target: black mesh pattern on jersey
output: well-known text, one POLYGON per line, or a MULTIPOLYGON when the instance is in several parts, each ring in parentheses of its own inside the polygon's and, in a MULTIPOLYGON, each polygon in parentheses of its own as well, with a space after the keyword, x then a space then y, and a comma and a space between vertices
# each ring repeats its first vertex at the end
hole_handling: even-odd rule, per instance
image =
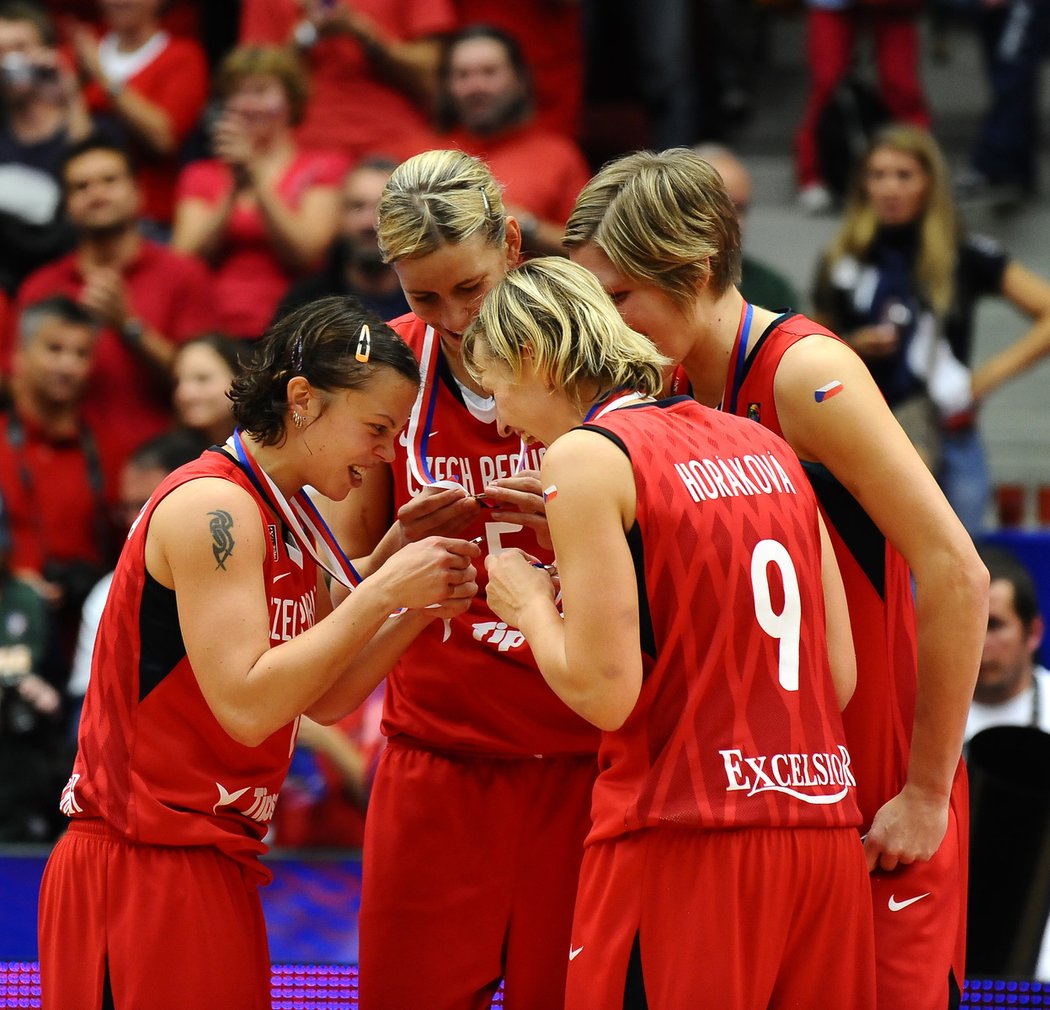
POLYGON ((175 592, 161 585, 146 570, 139 613, 139 627, 141 647, 139 666, 139 702, 143 701, 185 657, 186 651, 179 623, 175 592))
POLYGON ((823 464, 802 461, 802 465, 811 484, 831 523, 881 599, 885 600, 886 564, 886 539, 859 503, 823 464))

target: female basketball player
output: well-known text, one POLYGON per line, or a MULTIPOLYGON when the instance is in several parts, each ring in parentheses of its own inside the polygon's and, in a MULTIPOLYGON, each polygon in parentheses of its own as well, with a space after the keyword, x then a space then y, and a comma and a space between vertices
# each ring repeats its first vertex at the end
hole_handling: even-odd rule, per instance
MULTIPOLYGON (((469 609, 448 624, 434 623, 410 646, 387 682, 383 728, 388 740, 375 780, 366 827, 360 932, 361 1010, 429 1006, 458 1010, 485 1006, 503 977, 507 1010, 561 1007, 574 896, 596 765, 597 732, 547 691, 521 635, 494 615, 479 594, 469 609)), ((499 187, 483 163, 456 151, 432 151, 410 159, 393 172, 379 204, 379 242, 385 258, 394 265, 413 312, 392 324, 417 355, 423 375, 421 392, 392 464, 369 473, 362 493, 346 501, 351 520, 339 522, 338 531, 372 528, 371 540, 349 540, 355 554, 366 554, 396 515, 400 536, 410 540, 434 532, 480 539, 487 555, 512 545, 538 550, 532 530, 546 531, 535 466, 539 455, 497 428, 493 402, 464 369, 461 339, 483 296, 518 260, 521 230, 504 211, 499 187)))
POLYGON ((386 461, 418 391, 418 368, 408 348, 383 324, 342 298, 329 298, 295 312, 269 331, 253 364, 234 381, 232 395, 239 430, 224 449, 212 449, 162 482, 135 522, 120 560, 100 626, 74 770, 60 801, 72 824, 47 864, 40 897, 40 941, 43 1005, 48 1008, 179 1007, 269 1008, 270 964, 257 887, 271 876, 258 859, 295 743, 299 715, 332 722, 367 696, 398 651, 436 617, 450 617, 466 607, 475 590, 474 544, 437 538, 406 546, 366 580, 333 613, 321 568, 350 583, 355 577, 301 489, 308 484, 334 500, 346 496, 368 469, 386 461))
POLYGON ((548 444, 541 473, 565 610, 559 611, 550 574, 517 551, 488 558, 488 602, 501 618, 524 634, 545 679, 568 706, 605 731, 572 935, 566 1004, 574 1009, 724 1007, 748 1010, 825 1006, 874 1007, 874 970, 870 902, 852 772, 837 704, 849 698, 855 672, 844 593, 814 498, 799 462, 783 440, 747 422, 703 407, 686 396, 656 402, 666 362, 647 340, 625 326, 592 274, 561 259, 539 259, 517 268, 489 294, 465 341, 465 360, 495 399, 499 425, 548 444))
POLYGON ((854 761, 873 892, 880 1007, 943 1010, 958 998, 965 944, 965 888, 968 804, 960 748, 986 627, 988 579, 970 539, 890 411, 862 361, 829 331, 799 314, 780 315, 745 303, 738 291, 740 240, 735 212, 714 169, 687 150, 637 154, 607 165, 582 191, 566 229, 571 258, 594 272, 628 324, 651 338, 666 355, 683 365, 675 379, 703 404, 752 418, 784 437, 804 463, 828 522, 846 589, 858 663, 857 692, 843 717, 854 761))

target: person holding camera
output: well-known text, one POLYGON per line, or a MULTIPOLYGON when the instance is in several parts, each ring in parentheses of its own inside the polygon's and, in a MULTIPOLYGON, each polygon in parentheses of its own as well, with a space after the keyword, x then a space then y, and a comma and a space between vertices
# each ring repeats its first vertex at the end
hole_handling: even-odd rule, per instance
POLYGON ((62 733, 62 694, 42 674, 50 624, 45 603, 32 586, 13 572, 10 565, 12 545, 4 503, 0 502, 0 842, 41 842, 56 838, 63 821, 54 801, 55 790, 62 785, 71 755, 62 733))
POLYGON ((31 584, 48 605, 56 625, 45 662, 49 679, 60 689, 66 684, 81 604, 92 586, 112 564, 110 510, 114 498, 115 476, 114 453, 86 423, 82 409, 96 346, 97 324, 92 313, 69 298, 58 294, 27 306, 17 322, 19 341, 14 358, 10 402, 0 417, 0 490, 7 507, 7 528, 11 539, 10 566, 14 573, 31 584))
POLYGON ((0 241, 0 287, 12 295, 27 274, 62 252, 72 243, 72 234, 61 213, 60 163, 69 146, 90 133, 92 123, 74 71, 60 57, 53 24, 37 5, 23 0, 0 2, 0 241))

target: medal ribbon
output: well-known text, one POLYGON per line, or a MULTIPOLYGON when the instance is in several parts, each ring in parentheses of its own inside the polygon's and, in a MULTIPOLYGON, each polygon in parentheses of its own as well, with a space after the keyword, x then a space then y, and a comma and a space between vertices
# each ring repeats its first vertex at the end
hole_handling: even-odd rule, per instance
POLYGON ((622 392, 620 396, 615 395, 621 390, 615 391, 592 405, 583 420, 583 425, 598 420, 609 412, 634 402, 646 399, 646 395, 636 391, 622 392))
POLYGON ((728 405, 724 397, 720 408, 731 414, 736 414, 738 397, 743 382, 747 356, 747 349, 753 311, 751 303, 744 301, 741 311, 741 316, 739 326, 730 360, 733 368, 728 405))
MULTIPOLYGON (((462 486, 460 481, 449 479, 435 480, 427 461, 427 449, 437 402, 440 341, 433 327, 427 325, 420 357, 420 368, 421 376, 420 389, 413 407, 406 433, 408 445, 408 462, 413 478, 419 486, 431 486, 450 489, 462 486)), ((514 467, 515 475, 524 469, 528 446, 522 439, 514 467)))
POLYGON ((253 486, 270 508, 281 518, 318 564, 334 578, 351 590, 363 580, 343 551, 330 529, 305 490, 298 491, 288 500, 250 453, 244 443, 238 428, 226 444, 234 450, 238 460, 247 471, 253 486))

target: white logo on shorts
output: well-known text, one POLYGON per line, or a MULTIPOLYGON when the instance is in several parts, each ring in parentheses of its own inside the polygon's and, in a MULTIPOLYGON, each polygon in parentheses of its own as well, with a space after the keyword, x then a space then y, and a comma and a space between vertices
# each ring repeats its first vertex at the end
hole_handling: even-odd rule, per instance
POLYGON ((895 900, 895 895, 891 895, 888 901, 888 907, 890 911, 895 912, 899 911, 919 901, 928 896, 931 892, 926 893, 901 901, 895 900))
POLYGON ((569 960, 572 961, 581 953, 584 948, 582 945, 577 948, 572 948, 570 944, 569 960))

